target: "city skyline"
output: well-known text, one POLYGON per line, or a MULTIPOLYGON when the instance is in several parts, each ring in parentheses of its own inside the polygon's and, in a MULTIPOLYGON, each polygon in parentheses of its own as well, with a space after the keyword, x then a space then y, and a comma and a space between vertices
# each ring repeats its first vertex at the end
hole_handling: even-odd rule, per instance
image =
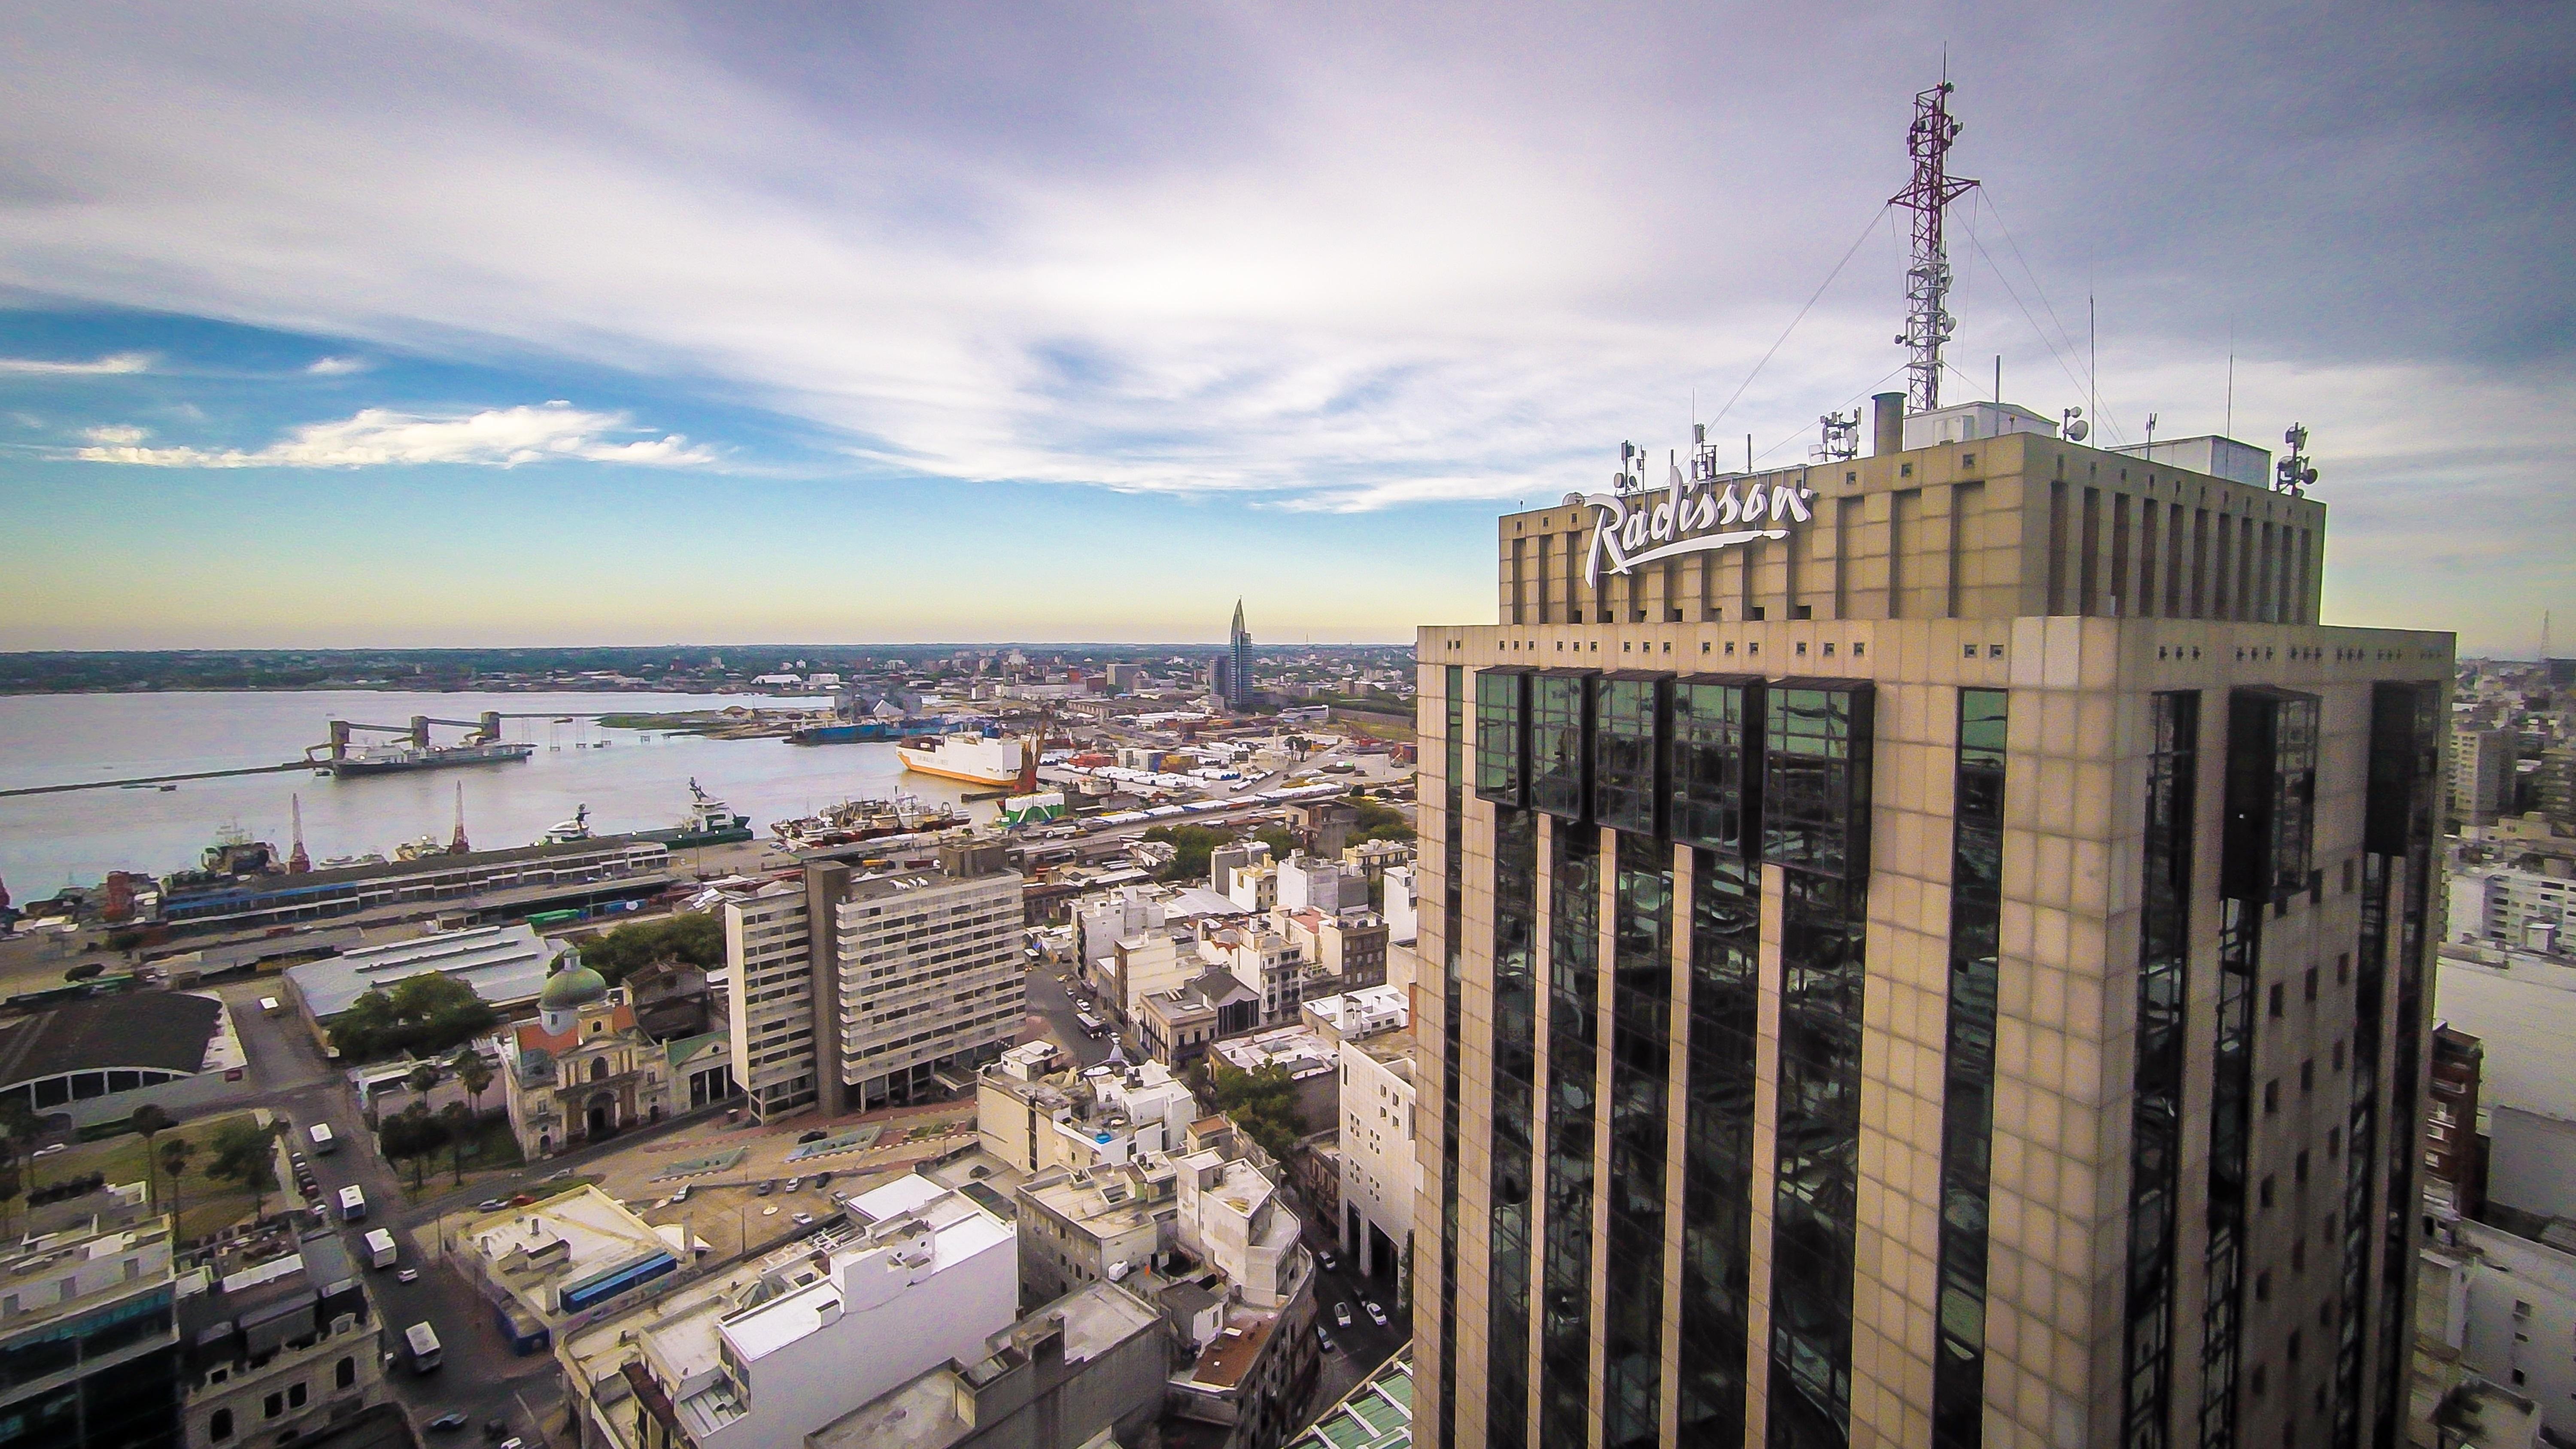
POLYGON ((1769 468, 1803 459, 1820 411, 1852 408, 1902 364, 1903 240, 1880 203, 1903 182, 1906 103, 1947 66, 1966 125, 1953 165, 1985 183, 1954 214, 1951 399, 1991 392, 2049 414, 2085 405, 2106 443, 2226 431, 2263 448, 2304 422, 2337 520, 2324 617, 2351 625, 2441 621, 2471 654, 2530 654, 2545 610, 2576 618, 2576 582, 2552 539, 2575 522, 2549 420, 2570 401, 2560 233, 2569 207, 2567 120, 2547 102, 2572 42, 2550 18, 2400 16, 2312 29, 2290 13, 2107 18, 2059 35, 1992 14, 1854 9, 1835 48, 1802 19, 1642 8, 1579 29, 1539 16, 1462 28, 1427 10, 1350 26, 1279 11, 1102 18, 1023 8, 901 16, 720 17, 715 11, 329 14, 245 4, 224 14, 21 13, 6 135, 20 201, 0 217, 0 520, 25 542, 0 648, 184 648, 1058 638, 1213 643, 1198 597, 1244 592, 1270 638, 1400 642, 1419 619, 1485 616, 1486 519, 1604 482, 1625 439, 1661 454, 1703 420, 1769 468), (1150 559, 1149 588, 1100 587, 1105 558, 1150 559))

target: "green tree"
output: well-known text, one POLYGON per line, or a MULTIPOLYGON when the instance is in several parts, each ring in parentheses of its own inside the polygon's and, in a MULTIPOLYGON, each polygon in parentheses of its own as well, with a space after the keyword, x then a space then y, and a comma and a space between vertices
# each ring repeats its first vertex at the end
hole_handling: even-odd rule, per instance
POLYGON ((1306 1128, 1296 1104, 1297 1089, 1285 1067, 1271 1066, 1248 1072, 1211 1057, 1201 1062, 1193 1086, 1215 1111, 1223 1113, 1284 1167, 1293 1154, 1306 1128))
POLYGON ((422 1190, 425 1160, 447 1143, 447 1133, 443 1123, 427 1110, 425 1103, 415 1101, 410 1107, 386 1121, 379 1130, 380 1145, 385 1157, 397 1160, 408 1159, 411 1164, 415 1195, 422 1190))
POLYGON ((158 1195, 155 1177, 154 1141, 158 1134, 176 1125, 168 1113, 156 1104, 146 1103, 136 1108, 130 1115, 128 1121, 129 1130, 142 1136, 146 1146, 145 1161, 147 1172, 147 1201, 158 1195))
POLYGON ((1203 882, 1208 879, 1212 851, 1234 839, 1230 832, 1213 827, 1193 825, 1160 825, 1147 829, 1140 838, 1172 844, 1176 850, 1175 857, 1160 874, 1163 880, 1203 882))
POLYGON ((1416 830, 1407 823, 1399 810, 1381 802, 1366 798, 1356 786, 1347 801, 1357 812, 1356 826, 1350 838, 1356 843, 1377 840, 1412 841, 1416 839, 1416 830))
POLYGON ((1254 832, 1254 838, 1268 844, 1274 861, 1284 861, 1299 846, 1295 837, 1285 826, 1269 825, 1254 832))
POLYGON ((11 1147, 15 1159, 26 1163, 24 1188, 31 1194, 35 1188, 32 1153, 36 1142, 43 1130, 41 1122, 24 1102, 13 1098, 0 1103, 0 1141, 4 1141, 11 1147))
POLYGON ((687 912, 656 920, 623 925, 580 944, 581 962, 599 972, 611 985, 620 984, 636 970, 657 961, 674 960, 703 969, 721 968, 725 954, 723 927, 711 912, 687 912))
POLYGON ((19 1166, 13 1161, 5 1165, 0 1165, 0 1225, 7 1224, 9 1211, 8 1204, 20 1196, 24 1188, 23 1174, 19 1166))
POLYGON ((217 1127, 209 1143, 210 1159, 205 1170, 207 1176, 237 1182, 254 1197, 254 1220, 264 1215, 264 1194, 277 1188, 274 1145, 284 1126, 275 1122, 263 1127, 246 1117, 230 1119, 217 1127))
POLYGON ((427 1057, 446 1052, 491 1029, 498 1017, 464 981, 433 971, 364 993, 330 1026, 331 1043, 344 1059, 357 1063, 406 1052, 427 1057))
POLYGON ((494 1079, 491 1067, 480 1055, 469 1050, 458 1057, 455 1063, 456 1073, 469 1098, 475 1118, 480 1116, 479 1099, 481 1092, 489 1087, 494 1079))
POLYGON ((434 1063, 423 1063, 414 1069, 404 1080, 418 1102, 425 1104, 427 1098, 442 1079, 442 1073, 434 1063))
POLYGON ((437 1114, 450 1146, 454 1185, 462 1185, 462 1157, 467 1147, 473 1144, 478 1134, 477 1115, 463 1103, 451 1103, 437 1114))
POLYGON ((159 1147, 160 1168, 171 1183, 171 1210, 175 1218, 180 1211, 180 1183, 187 1171, 195 1151, 195 1145, 185 1137, 175 1137, 159 1147))

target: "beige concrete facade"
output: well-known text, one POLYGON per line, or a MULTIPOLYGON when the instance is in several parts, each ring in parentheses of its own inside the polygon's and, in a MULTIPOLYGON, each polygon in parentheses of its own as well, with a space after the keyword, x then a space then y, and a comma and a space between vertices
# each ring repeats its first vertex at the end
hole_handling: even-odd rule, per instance
MULTIPOLYGON (((1532 1184, 1528 1397, 1500 1404, 1488 1390, 1493 1148, 1495 806, 1473 788, 1478 672, 1564 669, 1868 680, 1875 694, 1846 1443, 1933 1444, 1951 979, 1954 802, 1961 689, 2008 693, 1986 1223, 1981 1443, 1993 1446, 2124 1445, 2141 938, 2156 697, 2199 692, 2165 1444, 2204 1443, 2202 1362, 2232 690, 2266 687, 2315 697, 2319 724, 2309 888, 2264 909, 2251 1036, 2240 1362, 2231 1396, 2234 1444, 2325 1443, 2337 1409, 2347 1128, 2358 984, 2375 965, 2395 980, 2402 935, 2388 929, 2382 962, 2358 961, 2368 883, 2363 844, 2377 685, 2431 690, 2436 754, 2448 745, 2449 634, 2319 626, 2324 505, 2036 435, 2012 435, 1761 476, 1814 490, 1813 517, 1786 540, 1683 556, 1584 584, 1593 509, 1562 504, 1501 520, 1499 624, 1420 630, 1421 1188, 1415 1217, 1417 1442, 1571 1449, 1540 1421, 1541 1270, 1548 1196, 1532 1184), (1464 690, 1465 781, 1453 792, 1447 752, 1452 669, 1464 690), (1456 1232, 1444 1253, 1444 1163, 1454 1153, 1456 1232), (1447 1021, 1441 976, 1456 942, 1456 1022, 1447 1021), (1453 922, 1440 885, 1454 874, 1460 893, 1453 922), (1456 798, 1459 858, 1446 846, 1456 798)), ((2430 1021, 2429 974, 2409 1028, 2390 984, 2382 997, 2360 1366, 2360 1441, 2371 1444, 2377 1385, 2401 1369, 2413 1252, 2383 1252, 2389 1166, 2413 1153, 2430 1021)), ((1789 1443, 1771 1435, 1773 1229, 1781 1087, 1783 870, 1761 865, 1742 1441, 1789 1443)), ((1679 1419, 1688 1062, 1680 1040, 1691 1009, 1692 848, 1666 840, 1673 859, 1658 1439, 1691 1443, 1679 1419)), ((1608 875, 1617 835, 1586 818, 1538 817, 1535 1174, 1548 1157, 1550 865, 1559 831, 1602 833, 1594 1182, 1608 1180, 1617 904, 1608 875)), ((1605 1295, 1631 1264, 1610 1262, 1610 1191, 1592 1191, 1589 1445, 1604 1445, 1605 1295)), ((2442 892, 2414 901, 2431 916, 2413 964, 2428 974, 2442 892)))

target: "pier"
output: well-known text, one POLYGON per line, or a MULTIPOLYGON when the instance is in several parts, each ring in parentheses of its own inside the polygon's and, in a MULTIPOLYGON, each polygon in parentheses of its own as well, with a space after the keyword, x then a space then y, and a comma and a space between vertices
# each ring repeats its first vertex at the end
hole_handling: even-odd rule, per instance
POLYGON ((17 797, 100 789, 149 785, 268 773, 308 770, 316 768, 307 761, 291 761, 275 765, 233 768, 207 771, 5 789, 0 789, 0 798, 17 797))

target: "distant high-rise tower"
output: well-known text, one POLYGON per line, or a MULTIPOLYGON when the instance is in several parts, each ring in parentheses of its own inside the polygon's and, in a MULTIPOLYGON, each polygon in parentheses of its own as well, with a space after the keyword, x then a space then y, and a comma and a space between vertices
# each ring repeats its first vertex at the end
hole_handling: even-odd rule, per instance
POLYGON ((1222 692, 1228 708, 1238 713, 1249 712, 1253 701, 1252 674, 1252 640, 1246 627, 1242 602, 1239 598, 1230 627, 1230 653, 1222 684, 1222 692))

